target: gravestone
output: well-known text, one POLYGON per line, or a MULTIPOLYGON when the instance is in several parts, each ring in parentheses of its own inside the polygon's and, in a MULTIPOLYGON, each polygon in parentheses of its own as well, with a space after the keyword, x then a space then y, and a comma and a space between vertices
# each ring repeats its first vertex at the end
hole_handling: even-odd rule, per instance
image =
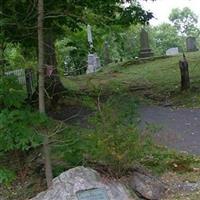
POLYGON ((150 47, 149 42, 149 38, 148 33, 143 27, 140 34, 140 50, 141 48, 140 53, 140 57, 143 58, 149 57, 153 56, 153 53, 150 47))
POLYGON ((86 73, 89 74, 89 73, 93 73, 97 71, 101 68, 100 60, 96 53, 90 54, 92 53, 88 54, 88 65, 86 73))
POLYGON ((172 47, 174 48, 170 48, 166 51, 166 55, 169 56, 173 56, 179 54, 179 50, 178 47, 172 47))
POLYGON ((188 37, 186 40, 186 47, 188 52, 191 52, 198 51, 196 40, 196 38, 194 37, 188 37))
POLYGON ((30 200, 134 200, 129 191, 125 186, 118 181, 107 180, 102 178, 97 172, 90 168, 77 167, 64 172, 57 177, 53 179, 52 186, 46 191, 40 193, 35 197, 30 200))
POLYGON ((94 50, 93 41, 91 26, 89 24, 87 27, 87 33, 88 39, 89 49, 88 60, 88 64, 86 72, 87 74, 96 72, 97 71, 101 68, 100 59, 97 55, 94 50))

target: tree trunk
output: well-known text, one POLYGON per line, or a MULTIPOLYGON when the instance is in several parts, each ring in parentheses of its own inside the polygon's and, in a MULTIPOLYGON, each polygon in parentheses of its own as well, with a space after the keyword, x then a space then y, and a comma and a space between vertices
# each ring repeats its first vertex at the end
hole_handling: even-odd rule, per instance
POLYGON ((188 67, 188 63, 185 57, 185 56, 184 54, 183 58, 184 59, 179 61, 179 65, 181 76, 181 88, 182 92, 184 90, 186 90, 190 88, 190 80, 188 67))
MULTIPOLYGON (((44 46, 43 29, 44 11, 44 5, 43 0, 38 0, 38 61, 39 79, 39 110, 41 114, 45 114, 45 109, 44 92, 45 88, 44 87, 44 46)), ((48 187, 50 187, 52 183, 52 171, 50 157, 50 152, 49 147, 48 136, 46 135, 44 135, 44 147, 43 145, 44 150, 45 168, 45 172, 47 184, 48 187)))
POLYGON ((50 102, 51 100, 51 104, 53 104, 57 102, 60 97, 62 93, 65 89, 60 80, 57 68, 57 62, 55 48, 55 40, 50 27, 47 29, 46 29, 44 41, 44 61, 46 74, 45 75, 45 87, 47 94, 48 92, 48 97, 51 97, 50 102))

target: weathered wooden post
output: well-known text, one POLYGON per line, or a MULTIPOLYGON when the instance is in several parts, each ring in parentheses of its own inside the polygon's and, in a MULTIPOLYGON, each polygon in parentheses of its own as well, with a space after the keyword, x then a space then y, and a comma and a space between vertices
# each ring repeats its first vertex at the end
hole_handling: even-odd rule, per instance
POLYGON ((25 76, 26 82, 26 86, 28 98, 29 102, 30 101, 32 100, 33 88, 33 79, 32 75, 33 75, 32 69, 28 68, 26 69, 25 70, 25 76))
POLYGON ((189 76, 188 63, 186 59, 185 54, 183 54, 183 60, 181 60, 179 61, 179 65, 181 76, 181 88, 182 92, 184 90, 186 90, 190 88, 190 80, 189 76))

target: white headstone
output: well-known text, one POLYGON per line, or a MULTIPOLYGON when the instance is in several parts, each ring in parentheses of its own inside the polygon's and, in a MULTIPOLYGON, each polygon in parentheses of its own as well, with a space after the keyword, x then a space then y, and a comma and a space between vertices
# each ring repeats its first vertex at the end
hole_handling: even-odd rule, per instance
POLYGON ((171 56, 179 54, 179 50, 178 47, 172 47, 174 48, 169 48, 166 52, 167 57, 168 56, 171 56))
POLYGON ((102 68, 101 67, 100 60, 98 56, 97 57, 96 53, 92 54, 88 54, 88 67, 86 72, 87 74, 92 73, 98 71, 98 69, 102 68))

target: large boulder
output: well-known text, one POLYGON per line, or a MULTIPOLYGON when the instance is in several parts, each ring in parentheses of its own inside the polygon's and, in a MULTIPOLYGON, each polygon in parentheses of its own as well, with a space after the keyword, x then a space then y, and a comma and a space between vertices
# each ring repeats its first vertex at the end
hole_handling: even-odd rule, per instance
POLYGON ((46 191, 39 194, 35 197, 30 200, 79 200, 77 196, 81 192, 90 191, 96 189, 101 189, 106 193, 105 196, 107 196, 109 200, 133 200, 133 199, 127 189, 120 182, 114 181, 105 181, 105 179, 102 179, 100 175, 95 171, 93 169, 81 167, 78 167, 71 169, 63 173, 59 176, 54 179, 53 180, 52 186, 46 191))

